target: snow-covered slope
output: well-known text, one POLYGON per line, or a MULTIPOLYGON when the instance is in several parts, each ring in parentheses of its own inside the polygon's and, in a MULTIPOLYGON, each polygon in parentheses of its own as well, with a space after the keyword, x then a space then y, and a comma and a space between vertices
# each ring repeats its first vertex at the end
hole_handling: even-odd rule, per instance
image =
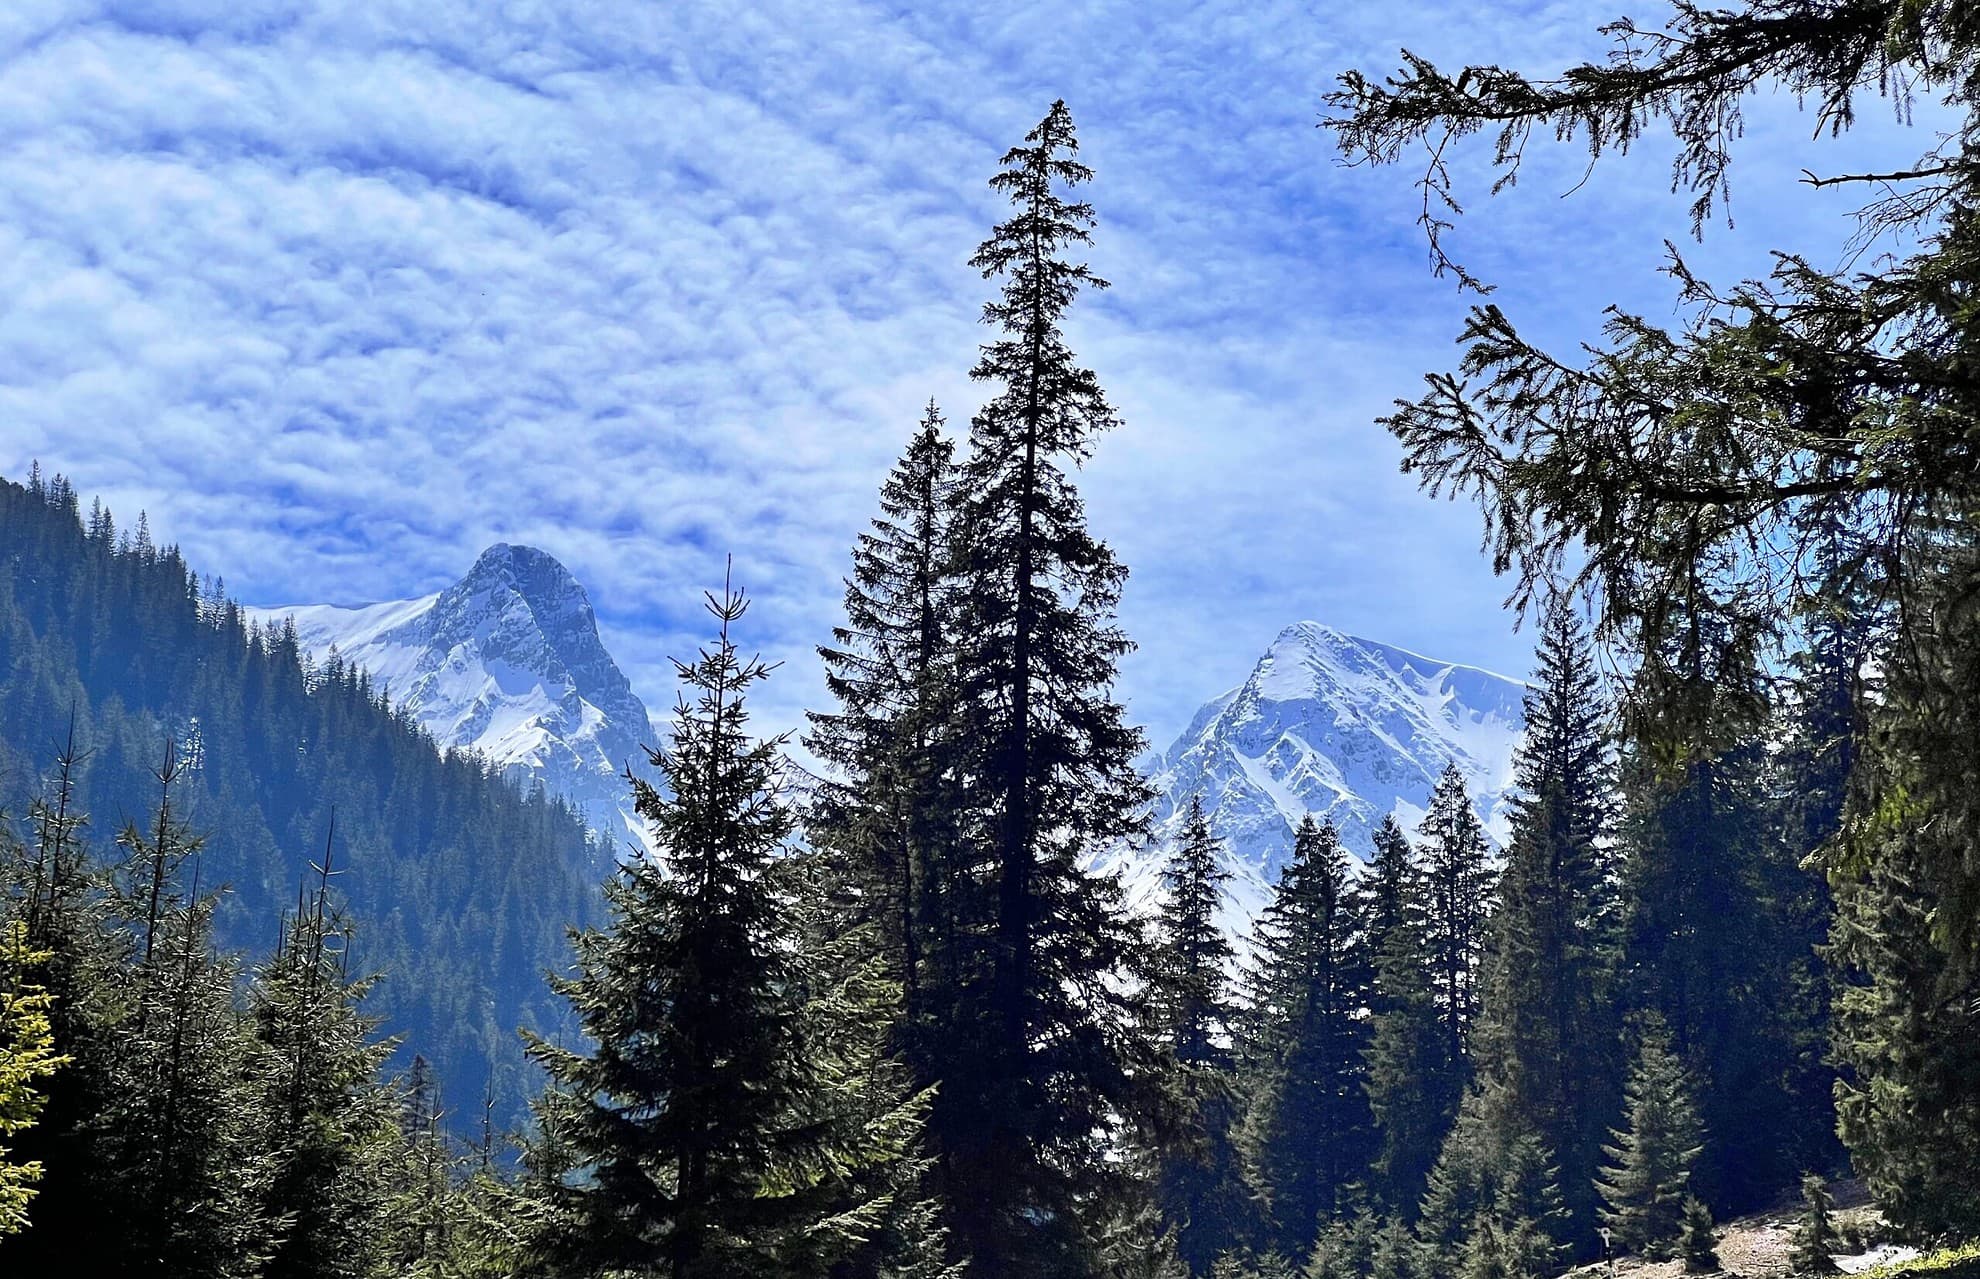
POLYGON ((1145 901, 1159 890, 1160 866, 1191 796, 1201 796, 1216 833, 1224 840, 1232 873, 1226 924, 1238 929, 1261 908, 1301 816, 1332 816, 1349 851, 1366 860, 1374 827, 1391 811, 1413 835, 1436 779, 1452 760, 1463 770, 1482 819, 1501 844, 1506 837, 1512 751, 1521 731, 1524 685, 1516 679, 1430 658, 1305 621, 1281 632, 1243 684, 1208 703, 1169 749, 1146 763, 1160 797, 1156 811, 1158 838, 1151 850, 1108 859, 1122 873, 1132 901, 1145 901))
POLYGON ((321 662, 332 649, 364 669, 446 747, 474 749, 520 781, 537 778, 579 807, 594 830, 617 840, 641 830, 630 814, 628 789, 620 775, 629 761, 644 763, 639 744, 651 738, 647 710, 602 644, 587 594, 560 562, 535 548, 498 544, 485 550, 465 577, 441 592, 417 599, 357 606, 311 605, 249 610, 266 623, 293 617, 300 643, 321 662))

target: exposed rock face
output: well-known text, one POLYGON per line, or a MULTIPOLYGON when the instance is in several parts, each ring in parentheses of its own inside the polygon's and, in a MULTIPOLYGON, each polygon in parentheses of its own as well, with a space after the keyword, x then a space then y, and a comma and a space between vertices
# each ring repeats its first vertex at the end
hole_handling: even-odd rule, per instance
POLYGON ((1148 769, 1161 796, 1156 812, 1159 841, 1146 854, 1120 854, 1108 861, 1122 870, 1134 900, 1158 891, 1163 852, 1191 796, 1200 796, 1229 857, 1231 908, 1225 922, 1239 928, 1259 910, 1303 815, 1332 817, 1349 851, 1366 860, 1375 826, 1392 811, 1412 835, 1438 776, 1453 761, 1464 772, 1479 813, 1496 840, 1505 841, 1512 751, 1521 733, 1523 683, 1491 672, 1426 657, 1307 621, 1282 630, 1243 684, 1206 704, 1170 749, 1148 762, 1148 769))
POLYGON ((266 623, 293 616, 300 642, 320 662, 333 650, 363 669, 444 746, 475 750, 520 782, 537 779, 580 809, 593 830, 615 838, 638 835, 622 773, 628 762, 645 763, 640 744, 650 737, 648 713, 599 638, 594 613, 582 587, 556 558, 534 548, 501 544, 487 548, 459 583, 420 599, 357 606, 315 605, 253 610, 266 623))

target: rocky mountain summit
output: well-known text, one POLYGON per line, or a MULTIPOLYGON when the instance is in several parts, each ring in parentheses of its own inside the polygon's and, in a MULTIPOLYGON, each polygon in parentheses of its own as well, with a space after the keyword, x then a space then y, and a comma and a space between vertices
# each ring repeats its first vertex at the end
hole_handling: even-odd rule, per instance
POLYGON ((438 593, 415 599, 353 606, 304 605, 252 610, 265 624, 293 617, 300 643, 320 662, 334 652, 363 669, 445 747, 475 750, 523 785, 537 779, 581 810, 593 830, 615 839, 639 836, 622 773, 629 760, 644 765, 641 743, 651 737, 648 711, 603 645, 586 591, 558 560, 536 548, 498 544, 485 549, 464 578, 438 593))
POLYGON ((1522 730, 1523 682, 1474 667, 1427 657, 1310 621, 1289 626, 1276 637, 1242 684, 1207 703, 1169 749, 1145 762, 1158 793, 1156 845, 1145 852, 1117 854, 1106 862, 1121 870, 1134 900, 1159 891, 1161 862, 1191 796, 1201 796, 1215 833, 1224 840, 1231 872, 1228 925, 1238 929, 1262 907, 1300 819, 1308 813, 1333 819, 1352 854, 1367 859, 1375 826, 1391 812, 1413 835, 1438 775, 1454 761, 1464 774, 1481 817, 1495 840, 1506 839, 1512 752, 1522 730))

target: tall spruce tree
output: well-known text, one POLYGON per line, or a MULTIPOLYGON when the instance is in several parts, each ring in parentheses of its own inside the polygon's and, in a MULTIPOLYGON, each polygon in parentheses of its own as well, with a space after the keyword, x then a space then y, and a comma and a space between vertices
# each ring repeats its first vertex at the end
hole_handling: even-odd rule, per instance
POLYGON ((1247 1141, 1270 1246, 1290 1257, 1310 1254, 1320 1229, 1344 1206, 1344 1192, 1365 1174, 1371 1152, 1371 1119, 1364 1079, 1365 1015, 1369 977, 1356 935, 1358 922, 1347 880, 1346 856, 1332 822, 1316 824, 1309 815, 1296 830, 1293 851, 1256 926, 1254 966, 1250 978, 1247 1141))
POLYGON ((856 1154, 839 1148, 806 1099, 830 1086, 804 1041, 798 920, 773 863, 793 825, 776 786, 779 741, 749 738, 744 696, 768 668, 738 654, 730 629, 747 609, 742 593, 727 589, 707 602, 718 625, 716 640, 691 663, 676 663, 684 688, 668 750, 651 753, 667 790, 631 778, 639 810, 662 857, 623 865, 608 886, 609 927, 577 936, 577 974, 555 980, 591 1045, 586 1052, 532 1037, 530 1050, 554 1081, 538 1104, 545 1130, 555 1134, 566 1163, 535 1250, 540 1264, 556 1273, 637 1272, 687 1279, 784 1274, 793 1263, 852 1240, 838 1237, 847 1220, 826 1172, 856 1154))
POLYGON ((1446 1056, 1456 1065, 1459 1084, 1468 1083, 1472 1072, 1474 1036, 1480 1003, 1480 971, 1492 912, 1494 884, 1485 834, 1466 790, 1463 776, 1454 762, 1439 776, 1418 833, 1423 837, 1426 894, 1425 939, 1431 962, 1431 986, 1442 1026, 1446 1056))
POLYGON ((1234 1029, 1228 977, 1234 951, 1217 920, 1229 876, 1199 797, 1192 797, 1164 876, 1167 890, 1156 927, 1151 999, 1156 1040, 1163 1050, 1167 1123, 1159 1126, 1153 1181, 1164 1228, 1173 1231, 1177 1256, 1193 1275, 1207 1276, 1216 1259, 1248 1238, 1249 1204, 1237 1134, 1240 1118, 1231 1037, 1234 1029))
POLYGON ((1478 1041, 1479 1077, 1495 1098, 1487 1122, 1504 1130, 1491 1137, 1494 1147, 1535 1139, 1556 1163, 1564 1190, 1568 1224, 1562 1236, 1588 1247, 1594 1241, 1594 1178, 1607 1125, 1620 1100, 1621 1070, 1614 1049, 1620 1027, 1612 1020, 1610 893, 1602 846, 1614 794, 1600 684, 1585 634, 1572 611, 1559 602, 1548 613, 1541 635, 1537 670, 1524 702, 1525 733, 1514 758, 1518 795, 1484 970, 1478 1041))
POLYGON ((1769 779, 1776 833, 1759 866, 1762 888, 1782 937, 1771 979, 1772 999, 1789 1012, 1782 1020, 1789 1110, 1784 1157, 1787 1168, 1836 1168, 1842 1161, 1835 1101, 1838 1076, 1832 1058, 1833 991, 1828 942, 1836 905, 1825 871, 1842 863, 1844 821, 1864 750, 1871 656, 1879 635, 1888 629, 1887 607, 1868 586, 1851 547, 1850 531, 1831 523, 1815 548, 1816 587, 1800 605, 1799 648, 1787 657, 1783 696, 1776 708, 1769 779))
POLYGON ((959 959, 947 950, 959 934, 955 916, 979 909, 954 863, 953 798, 941 793, 948 776, 943 745, 953 709, 948 693, 955 565, 948 527, 958 488, 953 446, 943 432, 944 420, 932 400, 904 454, 881 486, 879 514, 857 540, 845 595, 846 621, 820 651, 837 711, 813 714, 809 745, 837 774, 820 789, 808 829, 816 845, 835 851, 850 870, 841 883, 858 922, 865 921, 902 993, 895 1037, 922 1083, 941 1076, 934 1045, 920 1032, 937 992, 950 988, 959 959))
POLYGON ((987 975, 967 974, 945 1024, 931 1029, 951 1048, 931 1118, 937 1181, 955 1240, 978 1274, 1006 1279, 1089 1274, 1103 1204, 1129 1190, 1104 1136, 1130 1108, 1131 1060, 1148 1055, 1136 1040, 1134 1003, 1120 981, 1139 945, 1114 882, 1081 869, 1094 849, 1144 833, 1149 790, 1132 763, 1142 742, 1111 693, 1117 659, 1131 647, 1113 619, 1125 569, 1089 530, 1069 471, 1118 420, 1092 373, 1078 364, 1059 326, 1078 292, 1105 283, 1061 254, 1089 242, 1092 208, 1059 193, 1088 180, 1065 104, 1057 102, 990 181, 1015 207, 970 261, 1002 286, 983 314, 999 334, 984 346, 971 376, 996 388, 972 422, 956 538, 962 599, 955 633, 961 832, 967 851, 954 870, 988 888, 987 975))
POLYGON ((1614 1132, 1614 1144, 1603 1148, 1610 1163, 1601 1170, 1596 1184, 1604 1203, 1602 1219, 1618 1246, 1657 1261, 1675 1256, 1685 1233, 1686 1202, 1691 1196, 1691 1170, 1703 1146, 1703 1134, 1685 1069, 1660 1021, 1651 1016, 1640 1030, 1638 1054, 1626 1086, 1625 1127, 1614 1132))
POLYGON ((1621 772, 1625 797, 1621 883, 1624 937, 1623 998, 1631 1008, 1654 1011, 1688 1072, 1709 1141, 1698 1163, 1698 1193, 1715 1212, 1751 1209, 1793 1177, 1792 1146, 1781 1137, 1796 1116, 1788 1081, 1796 1056, 1794 1019, 1812 1012, 1790 1000, 1785 978, 1808 939, 1794 937, 1766 872, 1776 851, 1765 789, 1765 695, 1751 636, 1700 606, 1695 622, 1647 663, 1632 704, 1633 738, 1621 772), (1682 748, 1667 748, 1665 719, 1689 725, 1682 748))
POLYGON ((1402 1220, 1414 1219, 1445 1135, 1455 1116, 1462 1090, 1459 1063, 1450 1057, 1431 984, 1432 962, 1428 939, 1428 887, 1414 850, 1392 814, 1375 830, 1374 856, 1362 878, 1365 947, 1373 974, 1365 1081, 1376 1131, 1376 1146, 1370 1169, 1372 1188, 1386 1210, 1402 1220))

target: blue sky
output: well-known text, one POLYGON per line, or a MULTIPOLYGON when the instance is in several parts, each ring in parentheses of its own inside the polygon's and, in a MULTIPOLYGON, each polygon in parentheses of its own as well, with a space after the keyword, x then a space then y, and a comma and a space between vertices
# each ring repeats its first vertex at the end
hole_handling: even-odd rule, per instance
MULTIPOLYGON (((1078 120, 1102 224, 1090 260, 1116 287, 1082 304, 1069 332, 1125 416, 1083 480, 1093 522, 1133 570, 1122 612, 1142 648, 1124 665, 1121 692, 1161 746, 1199 703, 1239 680, 1281 626, 1308 617, 1415 650, 1517 673, 1528 663, 1479 548, 1475 513, 1419 496, 1373 417, 1451 359, 1466 299, 1430 275, 1415 217, 1414 169, 1345 170, 1315 126, 1322 94, 1342 68, 1391 69, 1398 49, 1545 71, 1594 52, 1616 5, 1145 0, 952 6, 777 0, 746 6, 689 1, 365 0, 317 4, 244 0, 11 0, 0 13, 0 474, 20 478, 33 458, 152 526, 249 604, 373 601, 438 589, 496 539, 534 543, 561 557, 589 588, 611 647, 655 709, 672 701, 668 664, 699 639, 698 588, 719 580, 726 552, 758 599, 749 638, 788 664, 757 704, 765 725, 790 728, 822 688, 810 651, 834 621, 848 547, 883 475, 931 394, 960 427, 981 399, 967 379, 987 287, 964 262, 1000 211, 984 184, 998 156, 1062 95, 1078 120)), ((1660 241, 1685 239, 1684 200, 1668 193, 1668 151, 1655 137, 1581 186, 1583 152, 1538 144, 1519 187, 1491 200, 1479 180, 1454 245, 1523 327, 1562 346, 1594 335, 1608 301, 1669 317, 1660 241)), ((1835 170, 1867 152, 1915 154, 1933 139, 1873 101, 1853 138, 1818 145, 1792 100, 1758 99, 1733 174, 1735 219, 1686 252, 1717 277, 1764 271, 1770 246, 1838 262, 1853 196, 1798 186, 1802 165, 1835 170)))

